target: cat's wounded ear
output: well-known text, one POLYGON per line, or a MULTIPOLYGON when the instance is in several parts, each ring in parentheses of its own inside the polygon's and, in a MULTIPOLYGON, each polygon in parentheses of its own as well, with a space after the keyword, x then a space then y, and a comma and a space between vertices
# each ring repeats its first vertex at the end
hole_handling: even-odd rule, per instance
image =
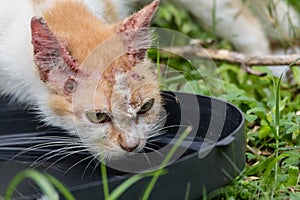
POLYGON ((46 84, 51 91, 55 93, 68 95, 76 90, 77 86, 76 76, 78 75, 79 71, 79 66, 75 59, 73 59, 67 49, 67 42, 60 39, 51 31, 46 22, 42 17, 33 17, 31 20, 31 29, 34 58, 35 63, 39 71, 41 80, 46 83, 46 84))
POLYGON ((142 60, 146 57, 147 49, 149 49, 151 45, 151 37, 149 31, 150 24, 153 17, 159 5, 159 0, 155 0, 150 4, 134 14, 124 20, 118 24, 115 28, 116 33, 121 35, 125 42, 128 47, 128 54, 138 62, 142 60))

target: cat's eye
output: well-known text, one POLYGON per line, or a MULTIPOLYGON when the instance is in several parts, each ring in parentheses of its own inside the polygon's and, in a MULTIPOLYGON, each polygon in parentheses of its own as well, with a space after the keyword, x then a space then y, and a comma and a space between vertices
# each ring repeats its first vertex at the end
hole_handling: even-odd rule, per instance
POLYGON ((88 112, 86 113, 87 117, 91 122, 96 123, 105 123, 110 121, 111 120, 109 116, 105 113, 99 112, 95 112, 91 111, 93 112, 88 112))
POLYGON ((152 99, 150 100, 145 103, 144 104, 138 112, 137 114, 145 114, 147 112, 153 107, 154 103, 154 99, 152 99))

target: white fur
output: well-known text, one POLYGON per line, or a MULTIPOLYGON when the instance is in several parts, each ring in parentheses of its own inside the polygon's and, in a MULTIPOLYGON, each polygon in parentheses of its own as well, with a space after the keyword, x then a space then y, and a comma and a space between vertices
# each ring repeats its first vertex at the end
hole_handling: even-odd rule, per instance
POLYGON ((268 36, 273 38, 287 40, 291 38, 291 26, 293 26, 297 29, 299 29, 300 23, 298 13, 292 8, 287 6, 287 2, 284 0, 253 0, 244 2, 241 0, 217 0, 213 1, 199 0, 174 0, 178 2, 188 10, 192 12, 198 19, 201 24, 206 27, 212 27, 214 22, 212 10, 215 8, 216 30, 216 34, 231 41, 239 51, 247 53, 270 53, 267 37, 268 36), (271 3, 275 5, 273 20, 268 12, 267 7, 271 3), (278 25, 275 30, 272 24, 272 20, 277 21, 278 25))
MULTIPOLYGON (((270 49, 269 42, 269 38, 277 40, 291 40, 292 36, 291 26, 294 26, 299 35, 300 22, 299 17, 296 11, 291 7, 287 7, 287 1, 283 0, 251 0, 247 1, 239 0, 173 0, 195 15, 199 22, 203 26, 210 29, 215 25, 215 33, 220 37, 227 39, 234 45, 237 50, 247 54, 268 54, 277 53, 270 49), (271 16, 267 9, 270 3, 275 7, 273 16, 271 16), (215 22, 213 15, 213 10, 215 7, 215 22), (276 21, 277 26, 275 27, 271 24, 276 21)), ((271 69, 275 75, 279 75, 285 68, 276 67, 271 69)))
POLYGON ((33 51, 31 43, 30 26, 30 20, 34 13, 33 9, 29 1, 15 0, 6 2, 1 1, 0 6, 0 49, 0 87, 1 93, 10 95, 23 102, 34 102, 47 99, 47 92, 38 75, 33 60, 33 51), (17 7, 14 5, 22 5, 23 5, 17 7))
POLYGON ((199 0, 178 0, 183 6, 194 14, 202 25, 207 28, 211 28, 215 25, 215 30, 218 35, 229 40, 234 44, 237 49, 246 53, 254 53, 252 52, 263 53, 268 52, 268 43, 262 27, 258 20, 250 14, 248 10, 243 8, 242 2, 239 0, 217 0, 213 1, 199 0), (215 20, 213 14, 213 10, 215 7, 215 20), (260 48, 256 48, 258 44, 260 48))

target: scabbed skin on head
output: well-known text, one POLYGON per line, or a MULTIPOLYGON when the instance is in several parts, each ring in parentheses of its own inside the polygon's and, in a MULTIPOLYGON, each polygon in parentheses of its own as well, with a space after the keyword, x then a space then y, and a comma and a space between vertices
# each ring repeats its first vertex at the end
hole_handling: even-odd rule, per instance
MULTIPOLYGON (((55 19, 59 9, 63 6, 58 3, 52 8, 55 12, 50 10, 44 17, 33 17, 31 22, 32 42, 34 49, 34 59, 41 78, 49 90, 49 100, 48 105, 52 114, 62 119, 60 126, 74 133, 78 133, 85 146, 98 158, 121 158, 130 152, 142 150, 151 132, 158 127, 159 116, 161 111, 161 100, 157 78, 146 55, 146 51, 150 46, 150 34, 148 28, 160 1, 156 0, 154 2, 121 22, 117 24, 107 25, 96 19, 85 8, 81 11, 89 20, 75 22, 78 23, 91 23, 77 26, 91 27, 92 30, 73 30, 72 17, 66 21, 70 20, 70 24, 58 25, 60 21, 55 19), (80 45, 76 44, 78 39, 82 40, 80 45), (82 37, 89 38, 86 42, 82 37), (76 39, 76 33, 80 34, 76 39)), ((70 1, 68 6, 74 9, 80 5, 70 1)), ((67 14, 65 10, 61 9, 60 14, 67 14)))

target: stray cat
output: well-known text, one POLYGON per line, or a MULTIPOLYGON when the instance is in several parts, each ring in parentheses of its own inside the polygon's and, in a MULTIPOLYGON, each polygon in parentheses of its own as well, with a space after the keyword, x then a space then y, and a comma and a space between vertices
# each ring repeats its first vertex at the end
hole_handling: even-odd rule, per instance
POLYGON ((155 0, 149 5, 122 21, 119 20, 126 15, 126 9, 121 0, 12 0, 0 2, 0 90, 2 95, 7 95, 20 102, 24 103, 37 109, 41 115, 44 122, 67 130, 72 134, 78 134, 84 145, 98 158, 121 158, 134 151, 140 151, 145 145, 150 133, 156 128, 161 110, 161 100, 158 81, 145 52, 151 43, 149 30, 150 22, 158 7, 160 0, 155 0))

